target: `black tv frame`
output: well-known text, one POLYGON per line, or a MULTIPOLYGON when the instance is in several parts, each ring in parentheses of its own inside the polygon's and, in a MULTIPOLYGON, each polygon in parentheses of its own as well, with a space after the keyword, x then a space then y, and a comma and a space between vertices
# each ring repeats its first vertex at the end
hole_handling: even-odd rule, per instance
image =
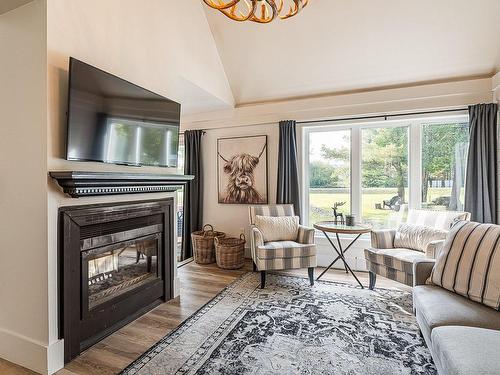
MULTIPOLYGON (((178 105, 179 122, 179 131, 177 134, 177 144, 179 148, 180 128, 180 124, 181 104, 166 97, 134 83, 109 72, 89 64, 85 62, 70 56, 68 70, 68 89, 67 100, 66 123, 65 152, 64 150, 65 160, 80 162, 97 162, 105 164, 120 165, 136 167, 148 166, 162 168, 176 168, 178 165, 178 158, 175 164, 170 166, 144 163, 130 163, 117 161, 109 162, 103 160, 87 158, 69 158, 68 153, 70 122, 71 84, 71 78, 72 65, 76 62, 83 64, 91 68, 106 74, 116 79, 120 80, 133 86, 146 91, 152 94, 178 105)), ((153 120, 142 118, 134 118, 138 120, 153 122, 155 121, 153 120)))

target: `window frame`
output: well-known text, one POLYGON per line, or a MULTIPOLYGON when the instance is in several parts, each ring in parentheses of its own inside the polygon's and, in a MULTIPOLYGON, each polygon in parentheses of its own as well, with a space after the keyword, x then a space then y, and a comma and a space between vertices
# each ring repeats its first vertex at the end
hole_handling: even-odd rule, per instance
MULTIPOLYGON (((302 212, 308 213, 310 201, 309 174, 309 163, 310 133, 344 130, 351 130, 350 139, 351 143, 350 172, 350 189, 351 211, 356 218, 362 218, 362 130, 374 128, 408 127, 408 186, 409 194, 408 207, 414 209, 421 209, 422 173, 422 133, 423 125, 453 120, 457 122, 468 121, 468 112, 460 111, 454 114, 426 116, 420 115, 395 117, 395 118, 377 120, 371 119, 329 121, 309 123, 305 122, 301 124, 300 140, 301 146, 301 180, 302 212)), ((309 214, 303 216, 304 224, 310 227, 309 214)))

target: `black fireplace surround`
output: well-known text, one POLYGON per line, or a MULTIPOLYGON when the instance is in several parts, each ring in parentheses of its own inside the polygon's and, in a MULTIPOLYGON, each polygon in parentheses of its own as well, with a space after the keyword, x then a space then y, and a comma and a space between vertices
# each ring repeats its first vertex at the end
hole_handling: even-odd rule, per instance
POLYGON ((174 202, 173 198, 164 199, 134 202, 64 207, 59 209, 60 237, 59 241, 60 261, 60 338, 64 338, 65 354, 66 363, 95 343, 159 304, 173 298, 174 202))

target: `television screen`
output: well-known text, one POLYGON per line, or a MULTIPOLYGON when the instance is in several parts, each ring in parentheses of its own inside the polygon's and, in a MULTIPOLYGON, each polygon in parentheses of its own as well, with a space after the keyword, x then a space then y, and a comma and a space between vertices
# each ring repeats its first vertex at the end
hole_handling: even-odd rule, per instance
POLYGON ((180 104, 75 59, 71 57, 70 66, 67 141, 67 160, 92 161, 139 166, 144 165, 168 167, 177 167, 177 159, 180 119, 180 104))

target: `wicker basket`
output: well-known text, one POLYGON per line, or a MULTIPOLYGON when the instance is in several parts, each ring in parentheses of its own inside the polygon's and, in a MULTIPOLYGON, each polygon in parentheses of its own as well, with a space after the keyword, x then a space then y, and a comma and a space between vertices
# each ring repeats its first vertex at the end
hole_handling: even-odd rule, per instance
POLYGON ((215 231, 212 225, 206 223, 201 231, 196 231, 191 233, 192 243, 193 249, 194 261, 199 264, 209 264, 215 262, 215 257, 214 238, 221 238, 225 237, 225 233, 221 232, 215 231))
POLYGON ((226 269, 237 269, 243 267, 245 261, 244 254, 245 256, 244 246, 246 242, 245 237, 242 233, 239 238, 215 238, 215 248, 217 265, 221 268, 226 269))

